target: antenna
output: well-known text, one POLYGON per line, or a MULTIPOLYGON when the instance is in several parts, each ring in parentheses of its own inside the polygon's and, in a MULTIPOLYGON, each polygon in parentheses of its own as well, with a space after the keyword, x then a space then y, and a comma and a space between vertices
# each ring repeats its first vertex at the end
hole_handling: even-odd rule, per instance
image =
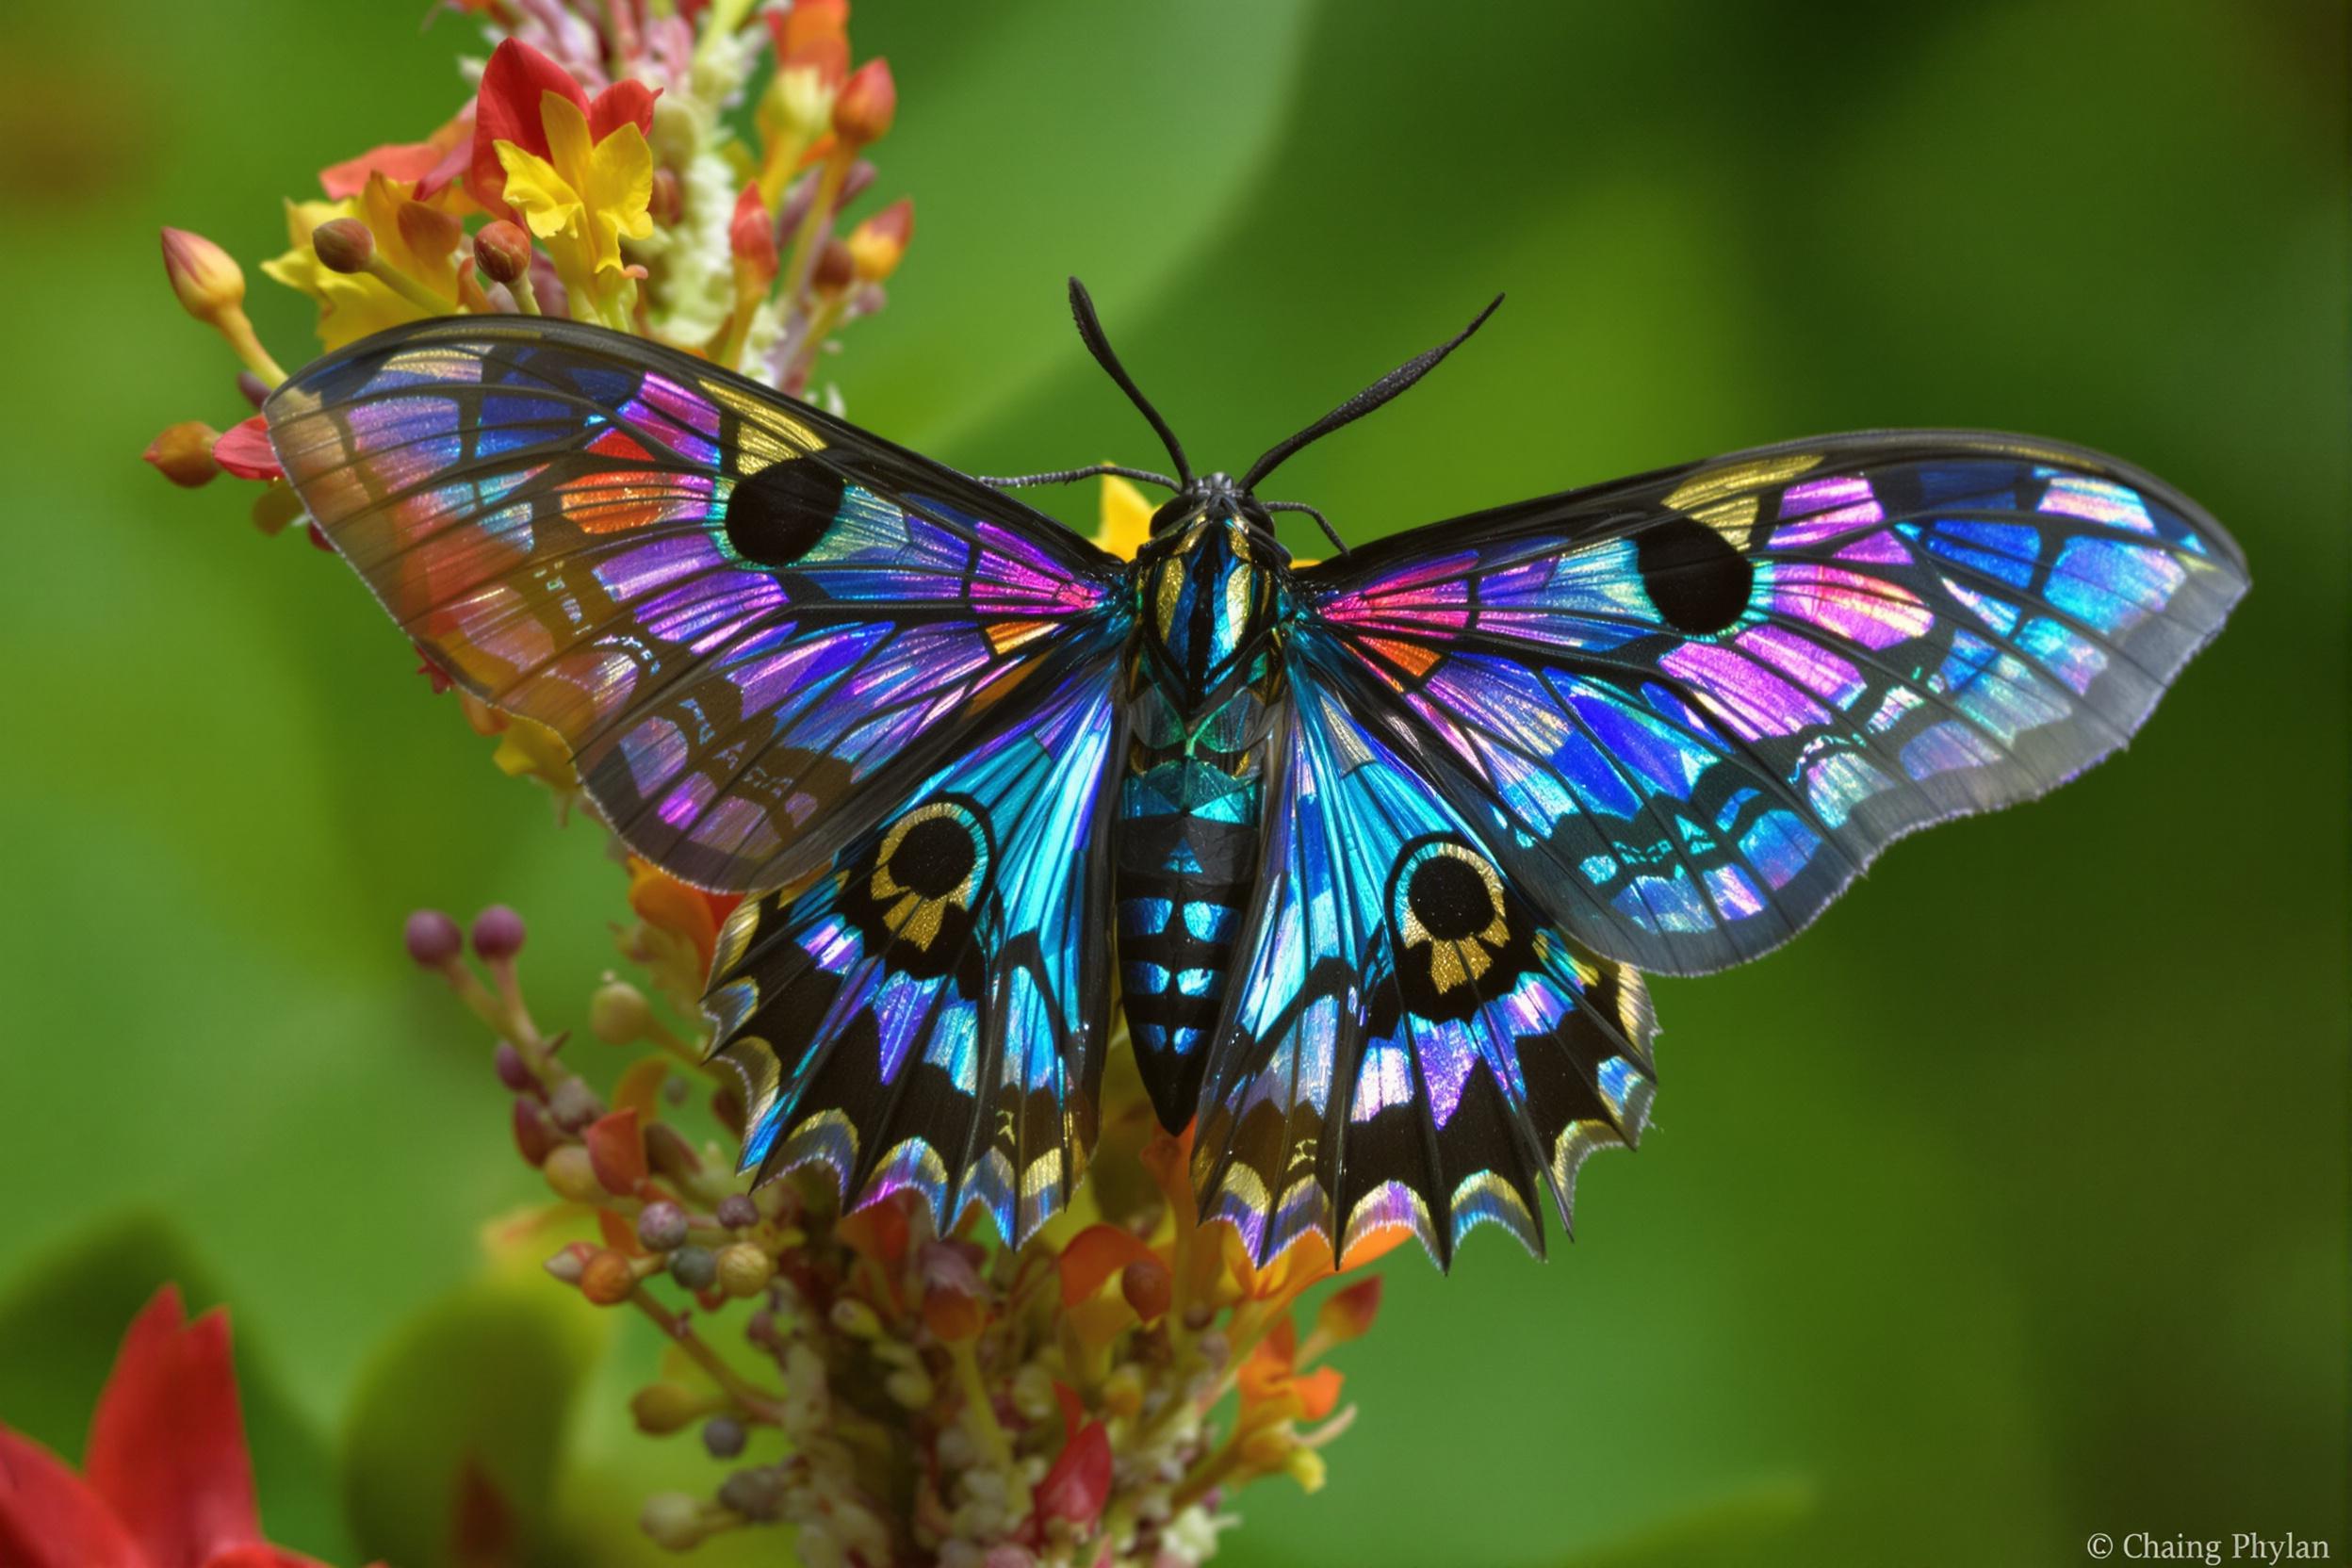
POLYGON ((1195 475, 1173 431, 1140 390, 1108 343, 1086 288, 1074 275, 1069 279, 1070 303, 1083 340, 1095 358, 1152 426, 1171 458, 1182 488, 1189 485, 1195 475))
POLYGON ((1462 331, 1446 342, 1399 366, 1315 421, 1262 455, 1239 482, 1242 489, 1249 492, 1298 449, 1377 409, 1412 386, 1483 325, 1504 300, 1499 293, 1462 331))

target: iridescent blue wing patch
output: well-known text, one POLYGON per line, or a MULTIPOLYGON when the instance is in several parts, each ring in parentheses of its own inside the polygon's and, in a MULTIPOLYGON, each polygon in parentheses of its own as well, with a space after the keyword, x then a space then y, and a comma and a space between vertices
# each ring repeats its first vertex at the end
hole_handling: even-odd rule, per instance
POLYGON ((2213 635, 2248 583, 2242 554, 2217 524, 2180 493, 2111 457, 2027 438, 1975 433, 1888 433, 1834 437, 1748 452, 1498 510, 1390 538, 1298 574, 1309 622, 1294 644, 1355 712, 1421 767, 1548 916, 1598 952, 1661 972, 1705 972, 1767 951, 1810 922, 1890 840, 1939 820, 2034 797, 2122 745, 2184 662, 2213 635))
POLYGON ((1493 1222, 1540 1251, 1546 1203, 1567 1223, 1577 1168, 1593 1149, 1635 1141, 1650 1103, 1652 1015, 1639 974, 1582 949, 1547 923, 1476 828, 1307 667, 1295 667, 1262 891, 1242 945, 1248 958, 1214 1038, 1193 1170, 1204 1217, 1231 1220, 1260 1262, 1313 1236, 1346 1252, 1381 1230, 1410 1228, 1443 1267, 1469 1229, 1493 1222))
POLYGON ((535 318, 464 318, 398 327, 321 360, 286 383, 267 405, 273 445, 311 514, 406 630, 460 683, 488 702, 549 726, 573 751, 589 794, 624 841, 672 874, 714 890, 771 889, 812 873, 898 805, 915 782, 1042 693, 1054 674, 1121 640, 1120 563, 1008 497, 704 362, 629 335, 535 318))
POLYGON ((823 1165, 853 1203, 910 1188, 927 1201, 942 1233, 974 1203, 1017 1245, 1067 1205, 1093 1142, 1108 999, 1109 863, 1104 850, 1119 733, 1113 659, 1070 672, 1042 705, 923 781, 808 889, 744 902, 724 927, 706 1004, 718 1025, 719 1052, 744 1070, 751 1093, 743 1166, 764 1178, 798 1165, 823 1165))

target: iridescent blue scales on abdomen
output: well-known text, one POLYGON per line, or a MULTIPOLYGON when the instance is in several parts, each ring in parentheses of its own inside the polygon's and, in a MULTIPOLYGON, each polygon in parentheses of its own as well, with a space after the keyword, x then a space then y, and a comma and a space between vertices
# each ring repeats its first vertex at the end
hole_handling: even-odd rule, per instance
POLYGON ((1282 563, 1264 560, 1266 545, 1227 518, 1212 514, 1156 532, 1134 569, 1139 633, 1129 667, 1130 749, 1120 794, 1115 880, 1122 1002, 1142 1075, 1165 1124, 1180 1127, 1192 1118, 1210 1033, 1218 1018, 1261 860, 1270 718, 1283 696, 1283 673, 1275 632, 1282 614, 1282 563))

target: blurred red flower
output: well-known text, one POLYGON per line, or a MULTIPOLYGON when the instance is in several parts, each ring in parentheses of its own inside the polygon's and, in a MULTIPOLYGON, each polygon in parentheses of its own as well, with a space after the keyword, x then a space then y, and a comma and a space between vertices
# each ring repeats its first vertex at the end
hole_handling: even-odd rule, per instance
POLYGON ((80 1475, 45 1448, 0 1424, 0 1562, 24 1568, 320 1568, 313 1559, 270 1545, 262 1537, 229 1345, 228 1318, 218 1309, 188 1323, 176 1286, 161 1289, 128 1328, 94 1415, 80 1475))

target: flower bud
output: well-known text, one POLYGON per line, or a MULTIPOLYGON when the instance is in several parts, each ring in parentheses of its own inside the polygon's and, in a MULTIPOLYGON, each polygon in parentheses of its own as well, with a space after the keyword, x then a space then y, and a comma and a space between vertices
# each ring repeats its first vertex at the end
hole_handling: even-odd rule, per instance
POLYGON ((715 1216, 720 1225, 731 1230, 747 1229, 759 1223, 760 1216, 758 1204, 747 1195, 737 1193, 723 1198, 716 1207, 715 1216))
POLYGON ((437 909, 416 909, 416 914, 409 914, 409 923, 401 935, 409 947, 409 955, 420 969, 447 969, 466 948, 466 939, 454 922, 437 909))
POLYGON ((902 198, 856 225, 846 242, 858 280, 875 284, 890 277, 899 265, 913 230, 913 204, 910 199, 902 198))
POLYGON ((683 193, 680 179, 674 170, 664 166, 655 169, 651 177, 648 211, 656 225, 667 228, 678 223, 683 213, 683 193))
POLYGON ((670 1254, 668 1262, 670 1274, 682 1288, 698 1293, 710 1285, 717 1278, 717 1258, 710 1250, 695 1245, 687 1245, 678 1249, 670 1254))
POLYGON ((810 285, 820 294, 838 294, 857 279, 856 264, 851 251, 841 239, 828 237, 822 244, 811 272, 810 285))
POLYGON ((633 1194, 648 1173, 637 1108, 631 1106, 598 1118, 586 1128, 581 1135, 598 1182, 605 1191, 618 1197, 633 1194))
POLYGON ((537 1093, 540 1086, 520 1051, 511 1042, 501 1041, 494 1054, 494 1069, 501 1084, 517 1095, 537 1093))
POLYGON ((729 1476, 720 1488, 717 1496, 722 1505, 754 1522, 772 1522, 780 1516, 785 1499, 786 1482, 780 1471, 772 1466, 741 1470, 729 1476))
POLYGON ((649 1003, 640 989, 623 979, 606 981, 591 997, 589 1015, 591 1032, 607 1044, 623 1047, 643 1039, 652 1033, 654 1020, 649 1003))
POLYGON ((896 85, 885 58, 877 57, 858 68, 844 82, 833 106, 832 128, 844 145, 853 149, 880 139, 891 128, 896 109, 896 85))
POLYGON ((445 261, 457 251, 466 238, 461 221, 456 217, 417 201, 410 200, 402 203, 397 212, 397 226, 403 244, 416 256, 437 262, 445 261))
POLYGON ((496 961, 513 957, 522 949, 527 937, 527 929, 520 914, 508 906, 500 905, 484 909, 476 919, 472 931, 472 940, 475 952, 483 961, 496 961))
POLYGON ((638 1523, 645 1535, 660 1547, 672 1552, 688 1552, 700 1544, 706 1535, 702 1503, 692 1495, 678 1492, 663 1492, 649 1495, 643 1504, 638 1523))
POLYGON ((376 246, 373 235, 364 222, 352 218, 338 218, 319 224, 312 233, 312 247, 321 265, 336 273, 352 274, 366 271, 374 257, 376 246))
POLYGON ((855 1338, 873 1339, 881 1333, 881 1320, 870 1305, 853 1297, 843 1296, 834 1301, 829 1314, 830 1322, 839 1331, 855 1338))
POLYGON ((214 242, 190 231, 167 227, 161 230, 162 252, 169 281, 180 302, 191 317, 207 323, 241 304, 245 292, 245 279, 237 263, 214 242))
POLYGON ((559 1135, 535 1101, 518 1097, 514 1102, 512 1122, 514 1141, 518 1151, 528 1163, 535 1167, 541 1167, 559 1144, 559 1135))
POLYGON ((909 1366, 894 1371, 884 1380, 885 1393, 895 1402, 910 1410, 919 1410, 927 1407, 936 1396, 936 1388, 930 1376, 919 1366, 909 1366))
POLYGON ((679 1430, 708 1413, 712 1400, 708 1395, 674 1382, 654 1382, 636 1391, 629 1401, 633 1422, 639 1430, 652 1435, 663 1435, 679 1430))
POLYGON ((583 1243, 572 1243, 562 1249, 547 1260, 543 1266, 548 1275, 564 1283, 578 1284, 584 1274, 585 1262, 594 1250, 583 1243))
POLYGON ((627 1300, 636 1288, 637 1277, 628 1256, 611 1249, 598 1249, 585 1263, 580 1285, 582 1294, 592 1302, 598 1305, 614 1305, 627 1300))
POLYGON ((747 1442, 747 1431, 743 1422, 731 1416, 720 1415, 706 1422, 701 1432, 701 1438, 707 1452, 716 1459, 729 1459, 742 1453, 747 1442))
POLYGON ((568 1132, 580 1132, 603 1115, 603 1102, 585 1082, 576 1077, 567 1077, 561 1081, 549 1096, 548 1110, 556 1124, 568 1132))
POLYGON ((731 253, 756 278, 761 281, 773 278, 780 266, 774 225, 756 182, 746 185, 739 196, 728 229, 731 253))
POLYGON ((813 69, 827 82, 839 82, 848 72, 848 47, 846 29, 849 8, 848 0, 796 0, 787 10, 764 13, 774 38, 778 70, 813 69))
POLYGON ((1172 1299, 1173 1282, 1172 1273, 1165 1263, 1155 1256, 1137 1260, 1125 1266, 1120 1276, 1121 1293, 1129 1305, 1145 1322, 1154 1320, 1167 1312, 1172 1299))
POLYGON ((548 1152, 542 1168, 551 1189, 569 1201, 583 1203, 599 1203, 605 1195, 586 1149, 579 1144, 564 1144, 548 1152))
POLYGON ((1325 1298, 1316 1315, 1316 1331, 1332 1344, 1346 1343, 1360 1337, 1371 1329, 1381 1301, 1382 1277, 1374 1274, 1325 1298))
POLYGON ((647 1205, 639 1216, 636 1229, 639 1241, 651 1251, 663 1252, 672 1251, 685 1244, 689 1234, 689 1219, 684 1210, 677 1203, 662 1200, 647 1205))
POLYGON ((517 224, 505 220, 498 220, 484 225, 474 237, 474 252, 478 267, 484 275, 500 284, 511 284, 527 274, 531 267, 532 248, 529 237, 517 224))
POLYGON ((763 1249, 748 1243, 737 1243, 721 1249, 716 1255, 717 1282, 727 1296, 746 1299, 763 1290, 774 1273, 774 1258, 763 1249))
POLYGON ((146 449, 142 457, 170 482, 184 488, 195 488, 210 482, 220 470, 211 452, 219 433, 200 421, 182 421, 163 429, 146 449))

